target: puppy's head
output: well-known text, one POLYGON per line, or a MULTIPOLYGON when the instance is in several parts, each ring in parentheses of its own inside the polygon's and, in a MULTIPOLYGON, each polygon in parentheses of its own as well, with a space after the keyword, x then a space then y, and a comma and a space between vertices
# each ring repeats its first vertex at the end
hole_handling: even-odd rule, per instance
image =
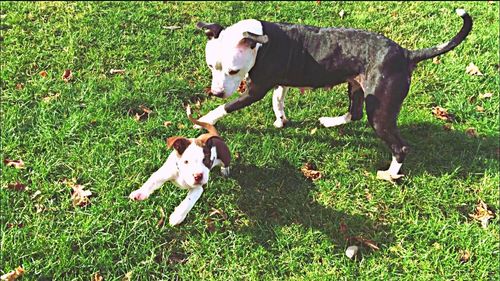
POLYGON ((244 78, 254 65, 258 50, 261 44, 267 43, 268 39, 266 35, 263 35, 262 24, 256 20, 244 20, 225 29, 218 24, 208 24, 200 22, 197 25, 198 28, 204 29, 208 39, 206 46, 206 62, 212 73, 211 94, 217 97, 224 98, 230 97, 236 90, 244 78))
POLYGON ((175 136, 167 139, 167 147, 175 150, 177 154, 176 164, 179 172, 179 179, 183 181, 192 188, 201 186, 207 183, 209 179, 209 173, 217 156, 217 149, 219 144, 214 140, 221 137, 209 137, 194 139, 188 139, 183 137, 175 136))

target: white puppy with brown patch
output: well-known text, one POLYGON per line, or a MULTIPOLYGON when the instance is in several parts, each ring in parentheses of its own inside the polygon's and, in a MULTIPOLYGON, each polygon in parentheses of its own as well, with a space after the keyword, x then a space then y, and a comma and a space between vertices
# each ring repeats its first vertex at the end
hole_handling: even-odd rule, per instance
POLYGON ((158 170, 144 183, 142 187, 132 192, 128 197, 133 200, 143 200, 147 198, 166 181, 170 181, 182 189, 187 189, 188 193, 186 197, 175 209, 169 218, 169 224, 173 226, 181 223, 203 193, 203 186, 209 181, 209 172, 213 167, 221 165, 222 175, 229 176, 230 153, 229 149, 213 125, 196 120, 192 118, 189 106, 187 109, 188 118, 195 124, 205 128, 208 132, 196 138, 188 138, 177 136, 171 137, 167 139, 167 147, 175 149, 169 156, 163 166, 158 170))

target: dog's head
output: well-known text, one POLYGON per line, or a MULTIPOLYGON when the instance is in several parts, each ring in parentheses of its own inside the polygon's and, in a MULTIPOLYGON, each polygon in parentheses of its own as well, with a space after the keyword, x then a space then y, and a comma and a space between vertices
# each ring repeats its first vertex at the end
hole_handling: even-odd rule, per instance
POLYGON ((225 29, 220 24, 208 24, 200 22, 197 24, 197 28, 204 29, 208 39, 206 46, 206 62, 212 73, 212 81, 210 94, 222 98, 228 98, 234 93, 244 78, 254 65, 258 50, 260 46, 268 41, 268 37, 263 35, 262 24, 256 20, 243 20, 225 29))
POLYGON ((167 148, 174 148, 177 158, 176 163, 179 174, 178 175, 179 179, 183 181, 192 188, 204 185, 209 181, 209 172, 213 165, 215 160, 224 155, 217 155, 219 151, 226 151, 219 149, 219 146, 225 146, 225 144, 219 136, 212 136, 194 139, 190 139, 183 137, 175 136, 167 139, 167 148))

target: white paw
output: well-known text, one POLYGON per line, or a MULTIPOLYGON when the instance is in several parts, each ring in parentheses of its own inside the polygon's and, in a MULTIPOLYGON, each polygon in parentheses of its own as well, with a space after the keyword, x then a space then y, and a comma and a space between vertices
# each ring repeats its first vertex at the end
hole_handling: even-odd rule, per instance
POLYGON ((340 125, 346 123, 345 120, 346 119, 342 116, 338 117, 323 117, 319 118, 319 122, 325 127, 331 127, 340 125))
POLYGON ((138 189, 130 193, 129 197, 131 200, 135 200, 139 201, 147 199, 150 195, 151 194, 141 189, 138 189))
POLYGON ((279 119, 275 119, 277 120, 273 123, 274 127, 279 128, 283 128, 286 124, 289 121, 285 118, 281 118, 279 119))
POLYGON ((395 180, 399 179, 405 175, 400 174, 392 175, 389 171, 385 170, 384 171, 380 170, 378 171, 377 172, 377 179, 380 179, 388 181, 392 183, 394 183, 395 180))
POLYGON ((170 216, 169 219, 169 223, 172 227, 173 226, 177 225, 183 222, 186 217, 187 214, 180 211, 175 210, 170 216))
POLYGON ((223 176, 227 176, 225 177, 229 176, 230 172, 230 167, 222 167, 221 170, 221 174, 222 172, 223 176))

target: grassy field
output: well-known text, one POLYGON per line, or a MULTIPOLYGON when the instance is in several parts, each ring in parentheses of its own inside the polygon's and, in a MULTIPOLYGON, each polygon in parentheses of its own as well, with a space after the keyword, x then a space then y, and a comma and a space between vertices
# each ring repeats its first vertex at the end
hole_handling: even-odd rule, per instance
POLYGON ((481 199, 496 213, 499 209, 499 2, 358 2, 160 2, 148 3, 96 2, 1 2, 1 159, 24 160, 24 170, 2 164, 0 197, 1 209, 0 275, 21 266, 26 270, 23 280, 90 280, 97 273, 107 280, 122 280, 129 273, 136 280, 499 280, 499 220, 497 215, 486 228, 469 216, 481 199), (407 177, 396 185, 376 179, 376 170, 388 167, 391 154, 369 126, 366 119, 335 128, 321 128, 317 118, 344 114, 348 104, 345 85, 303 94, 293 88, 286 101, 286 112, 292 123, 284 129, 275 129, 270 95, 258 103, 223 118, 217 126, 233 153, 232 176, 224 178, 214 169, 211 180, 202 197, 181 226, 158 225, 163 209, 167 216, 186 194, 169 183, 144 202, 132 202, 126 197, 162 165, 168 154, 164 139, 172 135, 198 136, 184 114, 183 103, 202 102, 197 112, 202 115, 224 102, 206 98, 203 89, 210 85, 210 72, 204 61, 205 34, 194 27, 197 21, 218 22, 226 26, 245 18, 301 23, 313 25, 354 27, 381 33, 409 49, 427 48, 449 40, 460 29, 462 22, 453 10, 464 7, 474 18, 473 32, 458 48, 440 57, 440 63, 424 60, 414 72, 411 89, 399 117, 400 130, 413 149, 402 169, 407 177), (87 207, 73 207, 67 179, 72 179, 93 193, 87 207), (315 182, 305 178, 300 169, 305 162, 314 163, 324 176, 315 182), (436 105, 445 108, 456 117, 451 123, 436 118, 431 111, 436 105), (351 261, 344 253, 349 245, 360 245, 360 257, 351 261), (464 70, 473 62, 484 75, 470 75, 464 70), (142 113, 140 105, 153 110, 137 121, 134 115, 142 113), (68 83, 61 78, 66 68, 74 74, 68 83), (380 250, 372 249, 360 238, 372 240, 380 250), (18 182, 26 186, 25 190, 14 190, 11 185, 18 182), (125 69, 125 74, 110 74, 111 69, 125 69))

